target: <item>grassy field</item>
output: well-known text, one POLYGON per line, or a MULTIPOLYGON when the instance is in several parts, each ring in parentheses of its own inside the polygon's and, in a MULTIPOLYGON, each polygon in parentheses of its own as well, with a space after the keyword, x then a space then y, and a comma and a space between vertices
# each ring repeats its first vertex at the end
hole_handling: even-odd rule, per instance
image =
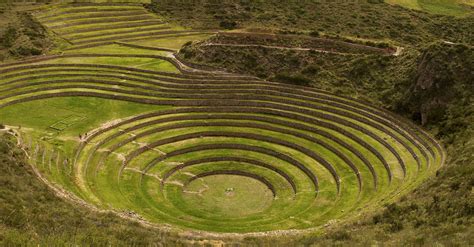
POLYGON ((430 13, 444 15, 461 16, 466 15, 472 12, 472 8, 469 7, 474 5, 474 1, 470 0, 387 0, 386 2, 390 4, 395 4, 403 6, 408 8, 425 11, 430 13))
POLYGON ((231 176, 221 175, 216 175, 192 181, 185 189, 187 191, 183 195, 183 199, 188 208, 193 208, 213 214, 217 217, 230 218, 237 218, 263 211, 271 205, 273 198, 272 192, 263 184, 256 180, 247 177, 230 175, 231 176))

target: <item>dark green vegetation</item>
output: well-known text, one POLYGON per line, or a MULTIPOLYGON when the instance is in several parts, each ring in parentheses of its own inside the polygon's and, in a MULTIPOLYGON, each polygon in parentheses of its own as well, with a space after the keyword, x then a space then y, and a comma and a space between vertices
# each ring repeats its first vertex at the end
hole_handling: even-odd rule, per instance
MULTIPOLYGON (((447 108, 465 109, 470 105, 473 90, 472 73, 474 66, 474 49, 469 43, 449 43, 439 40, 427 44, 423 43, 416 49, 408 43, 397 57, 381 51, 373 54, 375 47, 358 46, 354 49, 343 48, 330 44, 337 41, 325 38, 327 44, 322 45, 316 42, 310 44, 292 42, 296 36, 266 34, 262 35, 237 35, 220 34, 200 43, 189 44, 181 50, 179 56, 190 61, 225 68, 230 71, 251 74, 263 78, 291 83, 312 85, 325 90, 356 96, 370 102, 374 102, 387 108, 405 115, 423 125, 440 121, 445 116, 447 108), (268 41, 268 36, 272 37, 274 46, 282 46, 289 49, 278 49, 263 46, 244 46, 259 44, 263 41, 268 41), (368 48, 367 54, 360 53, 368 48), (238 43, 243 46, 233 46, 238 43)), ((349 43, 345 45, 350 47, 357 44, 349 43)), ((303 36, 299 39, 315 39, 303 36)), ((387 52, 393 52, 393 48, 389 48, 387 52)))
POLYGON ((226 1, 222 3, 217 3, 213 1, 184 1, 176 3, 172 1, 154 1, 149 8, 168 19, 187 26, 198 28, 232 28, 271 29, 286 33, 303 32, 347 36, 371 39, 387 39, 394 42, 410 43, 414 44, 423 41, 428 41, 438 37, 454 42, 472 42, 474 33, 471 31, 474 19, 472 14, 462 18, 458 18, 450 16, 436 16, 423 12, 406 9, 402 7, 385 4, 362 3, 365 1, 353 1, 356 3, 319 3, 322 1, 284 1, 270 0, 268 1, 226 1))
POLYGON ((47 32, 43 26, 33 20, 31 14, 12 10, 10 6, 2 8, 0 5, 0 61, 34 55, 38 55, 42 54, 53 46, 53 43, 47 32))
MULTIPOLYGON (((327 245, 336 243, 368 245, 378 242, 397 244, 471 244, 473 205, 472 196, 473 106, 471 34, 456 28, 471 25, 473 20, 436 16, 381 4, 309 4, 300 8, 268 2, 207 5, 194 10, 196 18, 208 17, 205 22, 196 19, 192 24, 198 26, 230 28, 259 26, 260 21, 254 18, 260 7, 277 15, 264 25, 283 35, 222 34, 201 42, 188 42, 204 35, 193 35, 167 23, 151 23, 149 29, 164 27, 172 33, 157 33, 128 26, 153 21, 156 17, 133 5, 119 6, 64 5, 40 10, 34 16, 70 41, 65 54, 1 66, 0 121, 15 129, 32 165, 49 181, 74 194, 65 194, 78 204, 83 200, 101 209, 115 210, 129 218, 171 224, 176 227, 225 232, 236 232, 319 227, 303 234, 203 235, 195 233, 149 235, 158 230, 131 223, 118 227, 122 220, 114 213, 96 213, 81 221, 76 212, 98 211, 92 208, 73 208, 70 202, 59 202, 31 173, 29 167, 17 166, 27 159, 11 143, 17 141, 3 135, 7 159, 3 166, 14 174, 21 174, 26 180, 5 178, 12 190, 25 193, 6 193, 0 239, 9 243, 145 244, 153 242, 211 244, 228 243, 280 245, 303 244, 327 245), (431 137, 412 124, 386 111, 362 102, 337 95, 349 95, 395 111, 428 127, 448 147, 448 160, 441 169, 443 151, 431 137), (190 70, 168 55, 185 43, 179 57, 187 62, 209 65, 290 84, 275 83, 248 76, 206 71, 190 70), (341 18, 341 22, 319 19, 318 23, 302 17, 284 24, 278 16, 291 17, 294 10, 303 13, 316 7, 327 15, 341 18), (349 8, 356 15, 363 12, 381 18, 371 22, 377 33, 365 24, 350 28, 349 8), (220 18, 216 10, 225 13, 250 13, 249 23, 220 18), (457 33, 449 38, 466 44, 447 43, 448 33, 436 32, 434 27, 446 21, 451 22, 446 28, 457 33), (380 25, 394 22, 395 15, 407 16, 390 36, 380 25), (42 229, 53 211, 67 212, 53 217, 60 223, 52 232, 42 229), (42 207, 22 207, 27 201, 53 202, 48 212, 42 207), (110 26, 109 16, 120 19, 119 25, 110 26), (420 29, 403 32, 408 22, 420 29), (325 23, 335 26, 325 30, 319 28, 325 23), (310 85, 324 90, 304 88, 300 85, 310 85), (32 220, 15 220, 12 215, 32 220), (76 231, 70 230, 78 223, 81 227, 76 231), (400 56, 398 46, 405 48, 400 56), (104 231, 96 231, 104 224, 104 231)), ((181 17, 186 11, 174 11, 173 16, 181 17)))

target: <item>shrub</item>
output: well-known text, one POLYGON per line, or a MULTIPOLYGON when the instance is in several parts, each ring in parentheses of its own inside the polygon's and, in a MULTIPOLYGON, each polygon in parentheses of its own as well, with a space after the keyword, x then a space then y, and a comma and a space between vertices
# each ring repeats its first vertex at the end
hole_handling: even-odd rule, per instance
POLYGON ((350 240, 351 238, 350 234, 346 231, 338 231, 334 233, 331 236, 332 239, 340 241, 346 240, 350 240))
POLYGON ((306 67, 305 67, 302 71, 303 74, 308 75, 314 75, 318 74, 321 69, 319 66, 315 65, 310 65, 306 67))
POLYGON ((221 28, 228 29, 235 29, 237 26, 237 22, 228 20, 225 20, 221 21, 219 25, 220 25, 221 28))
POLYGON ((42 50, 32 46, 28 47, 29 46, 23 46, 23 45, 19 47, 10 51, 13 55, 27 56, 34 55, 40 55, 42 52, 42 50))
POLYGON ((389 231, 392 232, 398 232, 402 230, 403 230, 404 227, 402 222, 401 222, 397 220, 397 221, 392 222, 388 228, 389 231))
POLYGON ((279 73, 272 79, 279 82, 294 84, 297 85, 302 85, 306 86, 310 84, 311 82, 311 80, 303 75, 299 74, 294 75, 286 73, 279 73))
POLYGON ((368 4, 369 3, 373 4, 384 3, 384 0, 368 0, 368 4))
POLYGON ((390 46, 390 44, 385 42, 380 42, 379 44, 378 42, 376 46, 379 48, 389 48, 390 46))
POLYGON ((320 36, 320 32, 318 31, 311 31, 309 34, 310 36, 315 37, 319 37, 320 36))
POLYGON ((9 26, 5 32, 1 41, 2 41, 2 45, 5 47, 11 47, 14 43, 14 42, 18 36, 16 28, 9 26))

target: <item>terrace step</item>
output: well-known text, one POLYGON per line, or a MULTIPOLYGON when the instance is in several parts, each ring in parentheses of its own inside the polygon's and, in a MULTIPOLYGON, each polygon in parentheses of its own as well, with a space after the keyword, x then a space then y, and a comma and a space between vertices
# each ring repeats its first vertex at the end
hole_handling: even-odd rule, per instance
POLYGON ((84 20, 97 18, 114 17, 134 16, 148 14, 146 11, 140 10, 134 10, 130 11, 124 11, 112 12, 112 11, 105 13, 97 12, 99 13, 82 13, 78 14, 70 15, 63 17, 63 15, 59 15, 59 17, 57 17, 39 18, 41 22, 46 24, 50 24, 58 22, 68 22, 78 20, 84 20))
POLYGON ((152 25, 164 24, 164 22, 160 20, 154 19, 152 20, 148 20, 142 21, 142 20, 130 22, 126 22, 110 24, 109 23, 98 25, 92 25, 89 27, 76 28, 69 30, 60 31, 59 33, 62 35, 68 35, 80 33, 84 33, 96 31, 107 30, 122 28, 127 28, 140 27, 152 25))
POLYGON ((94 18, 83 20, 78 20, 67 22, 62 23, 60 22, 57 24, 48 25, 49 28, 59 30, 80 25, 92 25, 105 23, 118 22, 139 21, 149 20, 153 20, 154 18, 151 14, 145 13, 144 14, 138 15, 129 16, 121 17, 110 17, 98 18, 94 18))
POLYGON ((112 31, 108 31, 92 32, 76 34, 68 35, 64 35, 67 39, 72 40, 77 40, 104 36, 113 35, 124 34, 134 32, 148 31, 161 30, 170 29, 169 25, 159 24, 157 25, 146 25, 145 27, 129 28, 119 28, 115 29, 112 31))

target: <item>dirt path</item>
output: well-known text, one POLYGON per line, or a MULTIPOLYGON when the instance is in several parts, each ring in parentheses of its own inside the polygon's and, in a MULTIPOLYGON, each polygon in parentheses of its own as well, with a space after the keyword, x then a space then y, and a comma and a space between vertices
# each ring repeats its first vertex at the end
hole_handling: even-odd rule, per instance
POLYGON ((355 54, 337 52, 320 49, 310 48, 296 47, 276 46, 267 45, 251 44, 236 44, 216 43, 207 43, 202 46, 221 46, 234 47, 255 48, 260 48, 275 49, 284 50, 305 51, 314 51, 322 53, 330 54, 345 55, 353 55, 355 54))
MULTIPOLYGON (((352 53, 348 53, 332 51, 321 49, 311 48, 299 47, 277 46, 268 45, 252 44, 239 44, 219 43, 215 43, 209 42, 211 43, 206 43, 201 46, 214 46, 233 47, 254 48, 260 48, 275 49, 284 50, 305 51, 313 51, 321 53, 329 54, 344 55, 346 56, 351 55, 357 55, 359 54, 352 53)), ((398 56, 401 55, 404 48, 402 47, 397 46, 395 52, 390 55, 394 56, 398 56)))

